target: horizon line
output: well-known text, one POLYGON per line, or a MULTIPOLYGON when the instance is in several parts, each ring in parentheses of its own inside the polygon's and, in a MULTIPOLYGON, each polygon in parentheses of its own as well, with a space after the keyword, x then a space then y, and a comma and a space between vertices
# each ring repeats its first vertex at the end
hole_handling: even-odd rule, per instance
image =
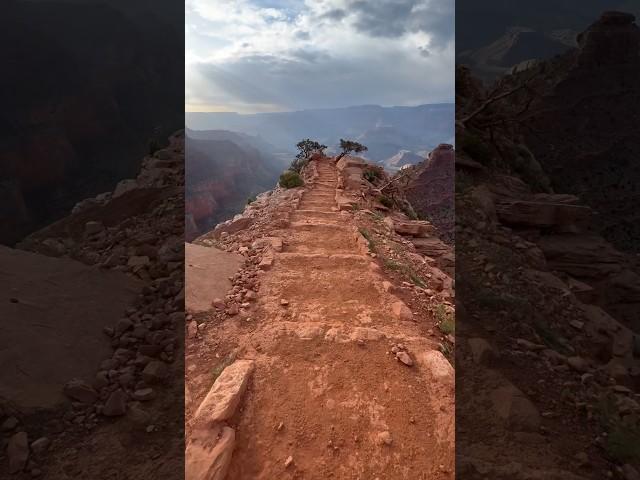
POLYGON ((303 112, 310 111, 343 109, 367 107, 390 108, 415 108, 423 106, 448 105, 455 105, 455 101, 440 101, 442 102, 422 103, 414 105, 390 105, 368 104, 351 105, 340 107, 330 107, 308 108, 293 110, 277 110, 265 112, 241 113, 236 111, 220 110, 203 111, 187 110, 185 108, 185 114, 189 113, 204 114, 215 113, 224 114, 247 115, 276 114, 303 112))

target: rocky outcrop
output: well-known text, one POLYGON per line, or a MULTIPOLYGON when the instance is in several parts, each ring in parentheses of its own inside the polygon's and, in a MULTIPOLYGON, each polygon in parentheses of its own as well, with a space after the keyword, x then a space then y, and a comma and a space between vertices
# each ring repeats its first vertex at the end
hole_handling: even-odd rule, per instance
POLYGON ((622 249, 638 250, 637 238, 640 233, 637 210, 633 207, 637 194, 637 185, 640 180, 640 167, 636 161, 640 156, 640 147, 636 139, 640 136, 640 115, 636 106, 640 101, 640 29, 634 22, 634 15, 618 12, 606 12, 578 37, 579 47, 556 59, 543 62, 531 71, 512 77, 516 81, 534 74, 535 80, 531 83, 536 94, 515 96, 511 99, 516 109, 531 101, 527 116, 527 128, 522 131, 525 141, 539 162, 553 179, 552 186, 557 191, 581 196, 581 201, 598 213, 598 220, 593 225, 610 242, 622 249))
POLYGON ((588 68, 600 68, 608 66, 612 66, 640 64, 640 29, 635 23, 635 18, 633 14, 622 12, 610 11, 602 14, 601 18, 593 24, 584 32, 578 35, 577 39, 580 50, 578 54, 578 66, 588 68))
POLYGON ((209 230, 219 222, 240 213, 249 200, 256 195, 273 187, 282 169, 278 162, 267 153, 259 151, 245 141, 226 136, 221 139, 217 131, 211 132, 192 132, 192 137, 187 136, 186 179, 186 188, 185 209, 188 221, 188 226, 186 240, 190 241, 209 230))
POLYGON ((606 14, 580 38, 580 49, 500 80, 496 87, 500 92, 518 85, 517 81, 533 75, 530 87, 488 104, 492 89, 485 90, 462 68, 459 72, 458 130, 467 160, 456 165, 461 173, 456 195, 456 280, 460 311, 469 313, 458 323, 456 351, 459 407, 457 411, 457 442, 467 459, 459 458, 463 472, 509 478, 581 478, 585 472, 585 458, 590 462, 587 476, 604 477, 611 471, 622 476, 627 459, 615 453, 600 431, 615 432, 621 424, 638 433, 636 415, 640 410, 636 397, 640 364, 637 323, 639 280, 637 258, 625 248, 624 238, 637 238, 632 203, 636 171, 634 160, 637 137, 636 113, 625 103, 638 97, 635 62, 619 52, 603 53, 624 45, 634 50, 635 36, 627 15, 606 14), (573 384, 567 410, 548 392, 573 384), (556 453, 570 445, 571 451, 590 451, 570 459, 556 453), (601 402, 611 403, 611 411, 601 412, 601 402), (554 435, 539 438, 539 431, 554 430, 554 435), (505 453, 503 440, 516 447, 505 453), (531 101, 524 119, 517 115, 531 101), (488 404, 497 415, 483 415, 488 404), (542 443, 549 447, 538 457, 542 443), (504 126, 492 122, 504 118, 504 126))
POLYGON ((407 198, 418 215, 428 220, 438 228, 440 238, 448 243, 453 242, 454 218, 454 186, 455 152, 451 145, 441 144, 429 154, 429 158, 422 163, 410 168, 411 170, 408 174, 411 178, 405 189, 407 198))
POLYGON ((6 44, 12 47, 0 50, 0 63, 11 66, 12 73, 0 78, 0 91, 7 92, 3 97, 5 119, 0 130, 0 156, 2 160, 0 198, 10 200, 0 210, 0 220, 4 227, 0 235, 0 243, 13 245, 30 233, 68 215, 74 204, 83 199, 113 188, 120 179, 136 175, 140 167, 140 159, 151 149, 161 146, 171 132, 183 127, 183 75, 180 69, 167 68, 166 58, 181 56, 182 37, 180 31, 161 19, 168 6, 141 7, 140 15, 130 15, 112 3, 12 2, 5 7, 0 23, 6 44))
MULTIPOLYGON (((144 158, 138 176, 124 181, 113 190, 79 203, 70 215, 30 235, 19 244, 20 249, 6 257, 7 264, 18 263, 18 275, 5 290, 15 289, 15 301, 6 303, 14 312, 0 316, 16 323, 8 331, 16 347, 6 351, 20 378, 19 387, 24 387, 24 374, 36 383, 27 390, 18 388, 12 381, 2 382, 3 389, 17 388, 19 395, 31 392, 28 398, 12 397, 3 390, 2 416, 11 411, 24 420, 24 428, 30 431, 37 424, 35 442, 30 445, 31 454, 50 448, 50 455, 30 455, 26 474, 60 478, 72 468, 81 468, 89 477, 96 478, 121 460, 118 436, 134 431, 151 432, 183 425, 183 383, 172 380, 183 376, 182 332, 184 327, 184 134, 178 131, 169 138, 169 145, 144 158), (90 443, 102 452, 87 462, 77 457, 69 458, 63 453, 72 448, 86 448, 90 443), (38 408, 37 419, 31 418, 29 408, 38 408)), ((133 458, 149 458, 157 446, 150 442, 135 442, 130 453, 133 458)), ((165 478, 182 470, 183 464, 167 459, 166 464, 153 466, 154 471, 165 478)), ((143 479, 150 473, 143 464, 127 463, 127 470, 143 479)), ((165 453, 183 446, 178 436, 165 439, 165 453)))

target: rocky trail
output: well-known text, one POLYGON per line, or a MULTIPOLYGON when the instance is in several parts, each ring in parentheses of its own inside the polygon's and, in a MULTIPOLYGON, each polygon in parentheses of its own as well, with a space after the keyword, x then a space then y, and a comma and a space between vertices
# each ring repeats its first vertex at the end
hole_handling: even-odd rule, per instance
POLYGON ((281 478, 314 479, 438 479, 453 478, 453 371, 432 340, 423 336, 411 310, 398 296, 370 255, 349 211, 341 211, 335 199, 340 177, 332 158, 317 160, 315 178, 307 184, 278 237, 265 237, 271 248, 260 259, 254 279, 259 278, 257 292, 245 293, 240 314, 232 307, 230 317, 206 332, 194 327, 201 342, 187 352, 187 479, 268 479, 281 478), (225 368, 211 387, 211 376, 202 365, 219 370, 220 360, 225 368))

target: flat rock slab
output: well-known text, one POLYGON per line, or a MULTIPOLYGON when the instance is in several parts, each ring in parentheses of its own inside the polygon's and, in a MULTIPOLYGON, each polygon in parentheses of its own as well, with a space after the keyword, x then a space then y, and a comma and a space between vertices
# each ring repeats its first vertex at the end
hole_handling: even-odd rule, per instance
POLYGON ((185 247, 185 267, 186 297, 185 301, 187 310, 194 313, 206 311, 212 308, 211 302, 215 298, 224 298, 233 285, 228 279, 236 273, 244 260, 240 255, 223 251, 213 247, 208 247, 187 243, 185 247))
POLYGON ((212 430, 199 432, 199 436, 191 441, 187 446, 185 456, 186 465, 185 471, 187 480, 224 480, 227 476, 235 444, 235 433, 232 428, 226 426, 222 427, 214 428, 212 430))
POLYGON ((233 416, 239 404, 246 389, 249 378, 254 368, 254 362, 250 360, 238 360, 231 365, 225 368, 216 380, 195 414, 194 424, 198 426, 212 425, 217 422, 229 419, 233 416))
POLYGON ((14 403, 24 411, 41 408, 52 408, 65 401, 62 388, 70 379, 79 378, 91 382, 100 362, 112 354, 107 337, 102 333, 103 327, 113 325, 133 302, 142 286, 140 282, 122 273, 103 270, 68 259, 54 258, 5 247, 0 247, 0 367, 0 396, 14 403))

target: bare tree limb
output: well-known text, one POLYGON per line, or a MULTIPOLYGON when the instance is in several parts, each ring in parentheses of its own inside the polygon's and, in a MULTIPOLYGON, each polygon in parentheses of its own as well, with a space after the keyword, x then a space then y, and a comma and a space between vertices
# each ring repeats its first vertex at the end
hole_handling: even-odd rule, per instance
POLYGON ((456 125, 465 129, 467 123, 478 115, 486 110, 490 106, 498 101, 510 96, 527 87, 530 82, 538 76, 538 74, 534 74, 518 86, 499 94, 493 94, 478 107, 468 115, 461 119, 456 121, 456 125))

